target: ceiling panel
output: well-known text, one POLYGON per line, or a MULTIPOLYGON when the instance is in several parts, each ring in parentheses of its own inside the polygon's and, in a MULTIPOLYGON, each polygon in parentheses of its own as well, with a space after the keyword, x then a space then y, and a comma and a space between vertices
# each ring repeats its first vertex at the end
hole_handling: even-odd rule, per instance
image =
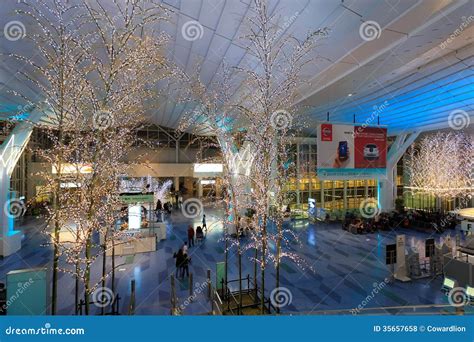
MULTIPOLYGON (((472 113, 472 99, 469 84, 472 80, 472 51, 465 48, 473 42, 473 22, 444 49, 438 48, 470 15, 474 15, 474 2, 466 0, 382 0, 269 0, 269 9, 274 12, 283 31, 290 32, 301 39, 309 32, 328 26, 330 30, 329 37, 320 41, 313 54, 319 58, 305 68, 305 76, 312 82, 300 89, 301 98, 295 105, 302 106, 312 125, 325 118, 328 110, 334 119, 352 122, 354 112, 362 121, 373 107, 386 98, 392 101, 380 121, 393 125, 391 131, 394 135, 407 123, 418 125, 441 122, 450 108, 461 107, 472 113), (382 29, 380 37, 372 41, 364 41, 359 33, 360 25, 368 20, 376 21, 382 29), (418 101, 409 101, 410 96, 419 97, 418 101)), ((173 11, 169 22, 160 23, 158 31, 166 32, 171 38, 166 54, 185 71, 194 73, 197 64, 201 64, 201 77, 207 85, 215 78, 224 59, 229 66, 254 64, 244 49, 247 43, 241 39, 246 30, 245 18, 253 14, 248 0, 162 0, 163 4, 173 11), (181 28, 192 19, 198 21, 203 30, 201 38, 193 41, 184 39, 181 28)), ((5 113, 21 104, 21 100, 9 96, 8 90, 19 90, 39 100, 42 95, 25 82, 18 71, 26 69, 20 64, 0 57, 0 100, 5 113)), ((176 104, 176 92, 168 89, 167 82, 160 82, 159 87, 169 98, 158 97, 155 103, 149 103, 149 114, 155 124, 176 127, 183 113, 192 109, 195 104, 176 104)), ((11 42, 0 36, 0 49, 2 53, 14 51, 31 57, 35 52, 27 41, 11 42)), ((17 18, 12 12, 18 5, 17 0, 4 0, 0 9, 0 27, 17 18)), ((238 97, 238 81, 233 86, 238 97)), ((27 32, 33 29, 26 22, 27 32)))

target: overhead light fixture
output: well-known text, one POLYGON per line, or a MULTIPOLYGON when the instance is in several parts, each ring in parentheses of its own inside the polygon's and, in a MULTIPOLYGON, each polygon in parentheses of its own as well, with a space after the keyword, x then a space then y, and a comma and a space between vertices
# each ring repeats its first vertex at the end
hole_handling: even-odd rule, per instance
POLYGON ((350 93, 349 92, 348 97, 350 97, 354 94, 350 93))

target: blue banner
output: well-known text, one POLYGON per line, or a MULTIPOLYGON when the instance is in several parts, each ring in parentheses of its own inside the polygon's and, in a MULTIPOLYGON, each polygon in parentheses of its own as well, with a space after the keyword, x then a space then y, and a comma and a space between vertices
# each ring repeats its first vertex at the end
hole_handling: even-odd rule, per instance
POLYGON ((142 342, 149 341, 178 342, 185 341, 222 342, 245 341, 298 342, 375 341, 420 342, 427 341, 431 342, 440 341, 472 342, 474 338, 474 316, 239 316, 185 316, 181 317, 163 316, 90 316, 67 317, 63 316, 49 317, 12 317, 0 317, 0 341, 87 341, 142 342))

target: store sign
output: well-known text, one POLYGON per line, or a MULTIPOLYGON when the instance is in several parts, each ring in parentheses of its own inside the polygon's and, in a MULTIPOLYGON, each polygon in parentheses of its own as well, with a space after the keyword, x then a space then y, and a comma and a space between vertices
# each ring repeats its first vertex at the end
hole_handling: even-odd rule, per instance
POLYGON ((194 173, 222 173, 223 171, 223 164, 217 163, 207 163, 205 164, 194 164, 194 173))
POLYGON ((153 203, 154 201, 154 196, 155 195, 146 193, 147 194, 139 193, 136 193, 132 194, 121 194, 120 197, 121 201, 126 204, 145 203, 153 203))
POLYGON ((193 176, 196 177, 218 177, 222 175, 223 171, 223 164, 219 163, 197 163, 193 165, 193 176))
POLYGON ((317 142, 318 154, 317 172, 320 179, 326 180, 349 179, 378 179, 386 177, 387 145, 387 129, 383 127, 370 127, 357 125, 337 124, 320 124, 318 127, 318 138, 317 142))
MULTIPOLYGON (((61 164, 61 174, 77 174, 79 173, 84 174, 88 174, 93 172, 93 169, 91 165, 85 164, 74 164, 64 163, 66 164, 61 164)), ((53 174, 57 174, 58 172, 57 168, 54 164, 52 167, 52 172, 53 174)))

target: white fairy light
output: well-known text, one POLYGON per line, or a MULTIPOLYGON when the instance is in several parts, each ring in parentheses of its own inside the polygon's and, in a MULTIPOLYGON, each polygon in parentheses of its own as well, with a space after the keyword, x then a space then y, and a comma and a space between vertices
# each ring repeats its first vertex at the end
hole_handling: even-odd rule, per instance
POLYGON ((438 133, 425 136, 420 142, 413 147, 408 156, 407 167, 407 171, 410 181, 410 186, 406 187, 416 192, 425 193, 438 197, 450 198, 469 195, 473 194, 474 168, 474 142, 473 137, 459 132, 453 133, 438 133))

